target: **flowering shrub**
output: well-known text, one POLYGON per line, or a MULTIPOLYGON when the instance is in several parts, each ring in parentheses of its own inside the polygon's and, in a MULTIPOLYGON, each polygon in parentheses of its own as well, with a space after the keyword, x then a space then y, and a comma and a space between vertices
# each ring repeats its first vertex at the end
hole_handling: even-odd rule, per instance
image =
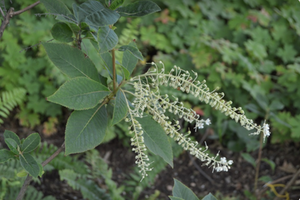
MULTIPOLYGON (((170 119, 167 114, 171 113, 179 118, 183 118, 186 122, 195 124, 195 131, 211 123, 209 119, 203 119, 194 111, 185 107, 178 99, 161 93, 160 86, 167 86, 183 92, 192 94, 195 98, 230 117, 248 130, 254 130, 254 135, 261 134, 265 137, 270 135, 268 124, 258 125, 244 115, 242 108, 231 107, 232 101, 225 102, 223 93, 219 93, 215 90, 210 91, 204 80, 200 83, 196 72, 186 71, 176 66, 169 72, 165 71, 164 64, 160 67, 153 63, 153 67, 147 73, 131 77, 133 71, 138 61, 144 59, 134 41, 126 45, 119 45, 114 25, 120 17, 139 17, 161 10, 156 4, 150 1, 141 1, 123 6, 123 1, 105 1, 105 4, 91 0, 80 5, 72 4, 72 12, 63 2, 56 0, 42 0, 50 15, 54 15, 59 22, 54 25, 51 31, 53 38, 61 43, 41 42, 49 58, 58 69, 67 77, 67 81, 52 95, 47 98, 47 100, 74 110, 67 121, 65 136, 65 141, 60 148, 51 157, 41 164, 37 163, 28 153, 34 150, 40 144, 40 138, 38 134, 33 134, 24 140, 20 140, 14 132, 6 132, 5 141, 11 151, 5 149, 0 151, 0 162, 4 162, 10 159, 18 158, 24 168, 30 176, 35 177, 41 176, 44 166, 62 151, 64 150, 66 155, 83 152, 92 149, 101 144, 106 136, 108 127, 116 124, 124 119, 130 123, 132 149, 136 154, 136 161, 143 179, 151 169, 151 162, 147 154, 148 150, 164 159, 173 168, 173 155, 170 141, 167 136, 171 137, 186 150, 217 172, 227 171, 234 162, 223 157, 219 158, 219 153, 211 158, 207 152, 208 146, 201 147, 189 137, 190 131, 185 134, 181 132, 181 128, 177 119, 170 119), (81 44, 83 39, 88 40, 93 46, 103 64, 98 70, 81 44), (116 53, 123 59, 119 63, 116 59, 116 53), (109 104, 112 108, 112 116, 109 115, 109 104), (133 95, 133 101, 128 97, 133 95)), ((29 176, 24 187, 31 180, 29 176)))

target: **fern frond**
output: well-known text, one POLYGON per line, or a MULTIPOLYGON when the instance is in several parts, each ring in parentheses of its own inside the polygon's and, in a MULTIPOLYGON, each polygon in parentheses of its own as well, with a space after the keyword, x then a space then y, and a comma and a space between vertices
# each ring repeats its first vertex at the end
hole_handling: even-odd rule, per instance
POLYGON ((140 18, 137 18, 133 20, 132 19, 131 23, 126 23, 126 27, 122 30, 122 33, 119 38, 119 44, 121 45, 125 45, 131 42, 132 40, 137 38, 139 34, 137 27, 141 21, 140 18))
POLYGON ((67 169, 59 171, 60 179, 62 180, 66 180, 71 187, 76 190, 80 190, 83 197, 87 199, 104 200, 111 200, 111 199, 108 194, 106 194, 105 190, 101 189, 94 181, 83 178, 82 177, 82 176, 77 174, 77 173, 70 169, 67 169))
MULTIPOLYGON (((6 91, 1 93, 0 96, 0 117, 4 118, 7 118, 9 114, 13 109, 15 107, 19 105, 24 101, 26 93, 26 90, 22 88, 16 88, 11 91, 6 91)), ((4 121, 0 118, 0 125, 4 121)))
POLYGON ((56 199, 52 196, 46 196, 44 199, 43 195, 44 196, 42 192, 37 191, 34 187, 31 186, 30 185, 26 191, 24 198, 24 200, 33 200, 31 199, 38 200, 54 200, 56 199))
POLYGON ((18 171, 22 169, 22 168, 19 161, 15 159, 11 159, 3 163, 1 163, 0 168, 0 179, 4 179, 3 178, 7 179, 11 179, 15 178, 18 171))

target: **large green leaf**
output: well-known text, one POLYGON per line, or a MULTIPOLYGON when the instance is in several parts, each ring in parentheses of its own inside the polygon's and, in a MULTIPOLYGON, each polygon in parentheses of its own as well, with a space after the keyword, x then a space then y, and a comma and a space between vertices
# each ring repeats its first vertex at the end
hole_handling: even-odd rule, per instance
POLYGON ((1 149, 0 152, 0 163, 5 162, 10 159, 14 158, 15 154, 13 152, 6 149, 1 149))
POLYGON ((128 79, 129 79, 130 76, 137 64, 138 60, 129 50, 127 50, 123 53, 122 66, 126 69, 125 72, 125 78, 128 79))
POLYGON ((24 141, 21 146, 21 150, 23 154, 26 153, 28 153, 32 151, 38 147, 41 141, 41 138, 39 134, 38 133, 34 133, 30 135, 24 140, 24 141))
POLYGON ((105 106, 100 107, 99 105, 94 108, 89 110, 79 111, 74 111, 69 118, 66 126, 65 141, 65 154, 67 155, 69 154, 83 152, 94 148, 101 143, 105 136, 106 129, 108 125, 108 117, 107 112, 105 106))
POLYGON ((54 94, 46 99, 50 101, 62 105, 71 109, 78 110, 85 110, 90 109, 94 107, 102 101, 109 93, 109 89, 98 82, 85 77, 78 77, 70 80, 63 84, 54 94))
POLYGON ((210 192, 209 194, 205 196, 202 200, 217 200, 210 192))
MULTIPOLYGON (((79 7, 75 8, 75 16, 77 16, 77 20, 81 20, 85 22, 89 25, 97 28, 114 24, 118 20, 120 16, 118 13, 103 6, 100 2, 91 0, 84 3, 79 6, 79 7)), ((74 10, 74 5, 73 8, 74 10)))
POLYGON ((126 102, 127 100, 125 95, 123 91, 121 90, 119 90, 116 95, 115 106, 114 105, 113 117, 112 124, 115 124, 119 122, 124 118, 126 117, 128 111, 127 102, 126 102))
POLYGON ((173 157, 172 148, 169 140, 164 130, 159 123, 152 119, 152 117, 148 115, 144 116, 146 117, 140 118, 136 118, 137 121, 141 124, 143 131, 143 135, 145 144, 150 151, 164 159, 172 168, 173 166, 173 157))
POLYGON ((168 197, 172 200, 186 200, 179 197, 170 196, 168 197))
POLYGON ((135 43, 133 42, 128 45, 124 45, 122 46, 117 50, 121 51, 125 51, 127 50, 131 53, 137 58, 141 60, 143 60, 144 59, 142 54, 141 53, 138 49, 135 43))
POLYGON ((98 53, 103 53, 111 50, 117 45, 118 41, 118 37, 114 31, 107 26, 103 27, 101 27, 98 32, 97 36, 98 44, 100 48, 100 52, 98 53))
POLYGON ((95 66, 92 61, 88 58, 85 58, 85 56, 83 52, 76 48, 70 46, 66 44, 50 43, 43 42, 42 44, 43 44, 50 59, 61 71, 71 78, 77 77, 81 77, 81 76, 90 78, 94 80, 99 81, 99 78, 97 70, 95 66))
POLYGON ((128 5, 123 7, 119 7, 119 8, 115 10, 122 16, 131 16, 133 17, 142 16, 156 12, 160 11, 161 10, 159 6, 153 2, 151 1, 146 0, 144 1, 139 1, 128 5))
POLYGON ((199 198, 195 195, 191 189, 190 189, 185 185, 176 179, 174 179, 174 185, 173 190, 172 192, 173 196, 181 198, 187 200, 199 200, 199 198))
POLYGON ((59 41, 68 43, 73 41, 72 34, 73 36, 73 33, 71 29, 67 24, 62 22, 55 23, 51 30, 51 35, 52 33, 53 38, 59 41))
POLYGON ((16 141, 16 142, 19 146, 21 142, 17 134, 11 131, 7 130, 5 130, 4 133, 4 139, 11 138, 16 141))
POLYGON ((67 7, 62 1, 58 0, 41 0, 41 4, 42 2, 46 8, 51 14, 56 15, 57 15, 57 19, 60 20, 64 21, 73 22, 74 24, 74 18, 71 14, 70 10, 67 7))
POLYGON ((32 176, 37 178, 39 174, 40 170, 39 166, 35 159, 29 154, 22 154, 24 155, 20 155, 20 162, 23 168, 32 176))
POLYGON ((82 8, 75 3, 72 4, 72 5, 74 16, 76 19, 77 23, 79 23, 83 22, 87 14, 83 9, 84 8, 82 8))

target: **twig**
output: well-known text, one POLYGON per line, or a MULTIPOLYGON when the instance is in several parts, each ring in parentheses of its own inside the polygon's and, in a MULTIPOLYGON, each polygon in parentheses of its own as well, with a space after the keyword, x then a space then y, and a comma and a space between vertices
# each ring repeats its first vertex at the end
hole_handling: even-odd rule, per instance
POLYGON ((14 8, 10 8, 6 14, 3 21, 2 22, 1 26, 0 27, 0 38, 1 40, 4 31, 6 27, 9 23, 11 17, 12 19, 13 15, 13 12, 14 8))
MULTIPOLYGON (((40 42, 34 45, 27 47, 26 47, 19 51, 19 53, 24 52, 22 51, 26 51, 31 48, 38 46, 43 42, 41 40, 40 42)), ((50 42, 54 40, 55 39, 51 39, 45 42, 50 42)))
POLYGON ((46 165, 51 161, 60 153, 65 149, 65 143, 63 143, 59 149, 58 148, 56 152, 55 152, 48 158, 43 162, 42 163, 43 168, 45 165, 46 165))
MULTIPOLYGON (((195 161, 195 158, 197 157, 193 157, 189 154, 190 161, 188 165, 190 166, 192 163, 194 166, 200 173, 201 174, 208 180, 211 184, 216 185, 214 181, 203 171, 195 161)), ((208 136, 209 135, 209 131, 207 129, 206 131, 203 137, 202 137, 200 142, 199 143, 200 146, 208 136)))
MULTIPOLYGON (((292 178, 280 192, 279 195, 282 195, 293 185, 297 178, 300 174, 300 168, 293 176, 292 178)), ((279 200, 281 198, 277 197, 276 196, 275 200, 279 200)))
POLYGON ((0 11, 2 16, 3 16, 4 19, 5 17, 5 15, 0 6, 0 11))
MULTIPOLYGON (((40 1, 38 1, 33 4, 21 10, 14 12, 13 13, 14 9, 14 8, 11 7, 8 11, 4 17, 4 21, 3 19, 1 26, 0 27, 0 40, 2 37, 3 33, 5 29, 9 23, 11 18, 24 12, 32 8, 40 3, 40 1)), ((1 12, 3 16, 4 14, 1 8, 1 12)))
MULTIPOLYGON (((279 183, 286 180, 287 179, 289 179, 293 177, 293 175, 289 175, 282 177, 276 180, 269 182, 267 183, 271 185, 278 183, 279 183)), ((265 187, 260 191, 258 196, 262 197, 261 196, 269 189, 265 184, 265 187)))
POLYGON ((256 162, 255 177, 254 192, 256 193, 258 181, 259 172, 261 160, 262 155, 263 141, 263 134, 261 134, 260 137, 260 143, 259 141, 260 146, 259 147, 258 158, 256 162))
MULTIPOLYGON (((22 187, 16 199, 17 200, 22 200, 29 185, 32 179, 32 177, 28 175, 24 182, 22 187)), ((65 144, 64 142, 58 150, 57 148, 57 151, 53 153, 50 157, 45 160, 42 164, 43 167, 49 163, 51 161, 60 153, 65 149, 65 144)))
POLYGON ((18 15, 34 7, 40 3, 40 1, 38 1, 36 2, 31 5, 30 5, 27 7, 21 10, 14 12, 14 16, 17 15, 18 15))
MULTIPOLYGON (((216 183, 202 170, 196 162, 192 161, 193 164, 194 166, 200 173, 201 174, 213 185, 216 185, 216 183)), ((192 160, 192 157, 189 153, 189 158, 192 160)))

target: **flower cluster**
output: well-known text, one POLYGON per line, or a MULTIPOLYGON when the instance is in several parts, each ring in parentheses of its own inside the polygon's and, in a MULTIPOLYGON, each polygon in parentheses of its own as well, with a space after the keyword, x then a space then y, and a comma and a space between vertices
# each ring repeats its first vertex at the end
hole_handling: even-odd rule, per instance
POLYGON ((166 113, 169 112, 174 114, 188 122, 195 124, 195 129, 199 129, 203 128, 205 124, 210 125, 210 119, 204 120, 193 110, 184 107, 182 102, 181 102, 175 97, 170 98, 168 95, 161 95, 159 87, 163 85, 172 87, 175 89, 179 89, 183 92, 189 93, 201 101, 220 111, 234 120, 239 123, 248 130, 256 129, 255 135, 263 132, 265 137, 270 135, 268 124, 264 124, 262 127, 256 124, 244 115, 244 111, 240 108, 231 107, 232 101, 226 102, 223 98, 225 94, 214 91, 210 91, 204 81, 201 82, 197 80, 197 72, 192 72, 194 76, 193 76, 188 72, 176 66, 168 73, 166 73, 163 64, 160 70, 155 63, 151 63, 156 67, 144 74, 134 77, 130 81, 134 88, 134 94, 135 98, 132 104, 135 107, 129 111, 130 118, 126 121, 131 121, 133 130, 136 136, 134 138, 140 137, 134 140, 135 151, 138 155, 138 164, 144 177, 149 165, 148 163, 146 164, 148 157, 143 152, 145 151, 145 147, 142 143, 143 139, 142 131, 138 128, 140 126, 134 117, 143 117, 143 113, 147 111, 148 113, 152 115, 154 120, 158 122, 163 128, 167 134, 186 150, 196 157, 200 159, 205 165, 213 167, 213 170, 220 171, 228 171, 228 170, 233 162, 230 160, 228 161, 223 157, 218 160, 218 154, 214 157, 210 157, 206 151, 208 149, 207 145, 203 150, 196 141, 192 141, 188 136, 190 131, 186 134, 180 133, 180 129, 179 121, 175 120, 170 120, 166 113))

